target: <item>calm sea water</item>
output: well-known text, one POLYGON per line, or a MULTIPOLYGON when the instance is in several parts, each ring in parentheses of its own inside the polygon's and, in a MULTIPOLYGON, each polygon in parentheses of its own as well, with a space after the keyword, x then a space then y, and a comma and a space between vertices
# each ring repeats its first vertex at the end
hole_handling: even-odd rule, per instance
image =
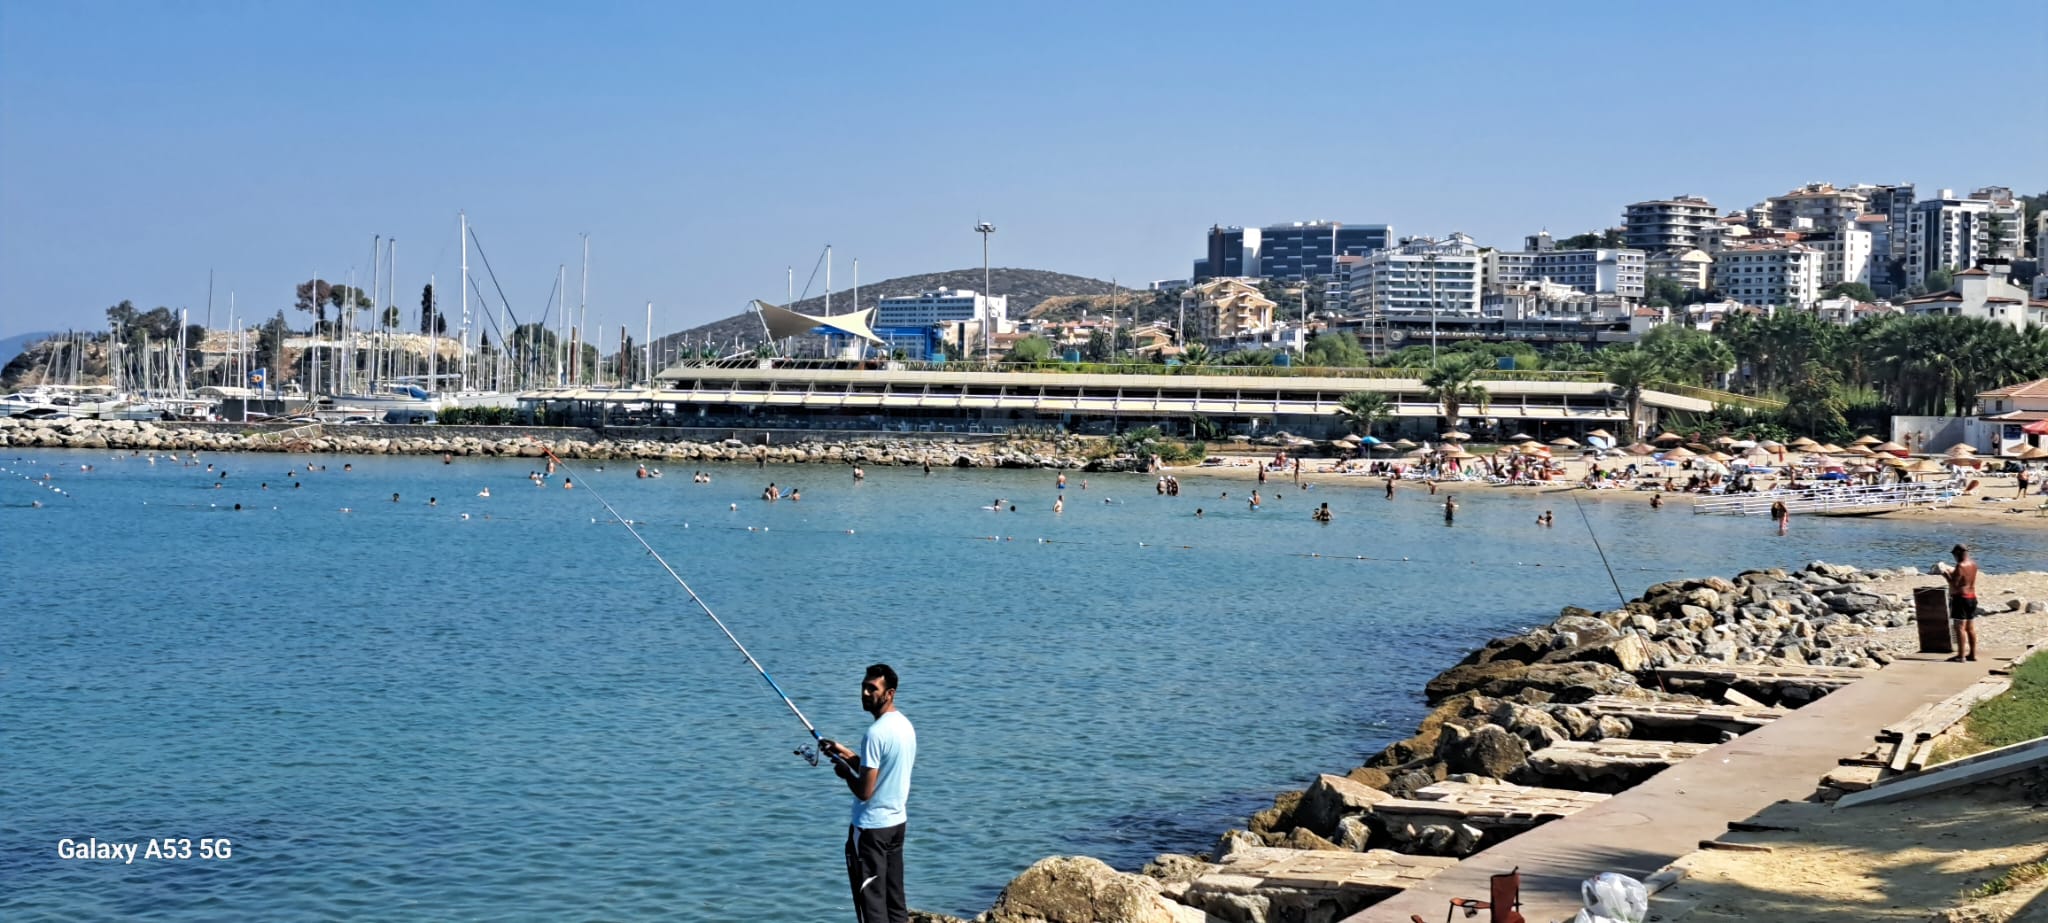
MULTIPOLYGON (((845 468, 715 468, 713 485, 692 485, 688 467, 641 481, 629 465, 577 466, 578 490, 530 485, 528 460, 219 455, 218 472, 94 453, 8 450, 0 464, 0 562, 6 566, 0 674, 0 915, 10 920, 588 919, 819 920, 848 917, 841 849, 849 797, 831 773, 791 755, 808 738, 756 675, 596 500, 600 491, 688 578, 828 736, 856 741, 867 722, 856 695, 864 666, 886 660, 903 676, 898 702, 921 736, 907 851, 912 905, 957 913, 983 910, 1003 883, 1037 857, 1078 851, 1130 869, 1161 850, 1198 851, 1277 791, 1346 767, 1413 727, 1422 682, 1489 635, 1551 618, 1561 604, 1612 605, 1615 593, 1568 496, 1467 496, 1453 528, 1420 488, 1384 502, 1377 481, 1300 493, 1275 480, 1261 512, 1244 507, 1250 484, 1188 476, 1182 497, 1159 498, 1143 476, 1074 475, 1059 517, 1050 473, 875 470, 858 486, 845 468), (229 838, 229 859, 60 860, 65 839, 229 838), (767 481, 803 489, 802 502, 759 502, 767 481), (1336 509, 1332 525, 1308 520, 1320 501, 1336 509), (1017 513, 982 511, 997 496, 1018 503, 1017 513), (1542 508, 1557 510, 1554 529, 1531 524, 1542 508)), ((1762 523, 1601 501, 1585 507, 1630 595, 1657 580, 1822 559, 1871 565, 1925 564, 1966 538, 1991 570, 2044 566, 2037 533, 1904 522, 1799 519, 1785 540, 1762 523)))

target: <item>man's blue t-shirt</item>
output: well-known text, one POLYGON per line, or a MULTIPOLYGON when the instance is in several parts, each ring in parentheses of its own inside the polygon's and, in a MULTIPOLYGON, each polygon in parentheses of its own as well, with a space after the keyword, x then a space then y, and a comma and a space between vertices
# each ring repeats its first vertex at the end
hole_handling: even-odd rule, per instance
POLYGON ((877 769, 877 781, 872 797, 865 801, 855 800, 852 810, 852 826, 864 829, 881 829, 904 824, 907 819, 906 807, 917 746, 914 728, 903 713, 891 710, 874 721, 864 736, 860 750, 861 766, 877 769))

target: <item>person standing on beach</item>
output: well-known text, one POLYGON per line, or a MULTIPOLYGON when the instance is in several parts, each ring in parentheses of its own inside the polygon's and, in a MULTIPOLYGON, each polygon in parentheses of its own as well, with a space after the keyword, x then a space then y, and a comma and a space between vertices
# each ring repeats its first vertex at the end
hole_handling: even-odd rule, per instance
POLYGON ((833 757, 835 771, 855 797, 844 855, 859 923, 908 923, 903 871, 903 848, 907 819, 907 801, 917 747, 915 731, 908 719, 894 706, 898 677, 890 666, 878 663, 867 668, 861 688, 862 708, 875 718, 862 740, 859 753, 831 740, 821 741, 821 749, 833 757))
POLYGON ((1778 528, 1778 534, 1782 536, 1786 535, 1789 527, 1789 509, 1782 500, 1775 500, 1770 508, 1770 516, 1778 528))
POLYGON ((1953 566, 1941 565, 1938 569, 1947 581, 1950 615, 1956 626, 1959 652, 1948 660, 1952 662, 1976 661, 1978 646, 1975 622, 1978 612, 1978 601, 1975 584, 1979 571, 1977 563, 1970 557, 1968 547, 1958 543, 1950 550, 1956 562, 1953 566))

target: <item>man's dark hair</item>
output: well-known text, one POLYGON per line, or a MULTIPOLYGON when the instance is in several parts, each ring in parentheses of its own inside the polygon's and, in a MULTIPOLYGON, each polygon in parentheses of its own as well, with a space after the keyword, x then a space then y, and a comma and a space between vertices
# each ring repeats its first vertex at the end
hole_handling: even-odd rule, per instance
POLYGON ((1952 547, 1951 552, 1953 556, 1960 560, 1968 555, 1968 549, 1966 545, 1959 543, 1952 547))
POLYGON ((883 680, 884 688, 892 691, 896 689, 898 684, 898 678, 896 672, 886 664, 877 663, 867 667, 863 681, 879 678, 883 680))

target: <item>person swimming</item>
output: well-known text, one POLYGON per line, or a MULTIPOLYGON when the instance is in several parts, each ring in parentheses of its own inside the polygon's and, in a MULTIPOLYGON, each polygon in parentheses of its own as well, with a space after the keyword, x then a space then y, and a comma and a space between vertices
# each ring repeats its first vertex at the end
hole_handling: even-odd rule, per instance
POLYGON ((491 496, 490 489, 487 486, 478 492, 477 496, 483 498, 487 498, 491 496))

